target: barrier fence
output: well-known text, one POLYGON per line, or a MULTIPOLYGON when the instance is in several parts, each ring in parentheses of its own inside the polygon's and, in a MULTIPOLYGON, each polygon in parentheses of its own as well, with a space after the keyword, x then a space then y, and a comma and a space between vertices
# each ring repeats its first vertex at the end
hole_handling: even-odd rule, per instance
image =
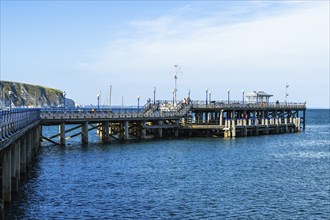
POLYGON ((4 141, 6 139, 12 135, 18 132, 31 124, 40 120, 40 109, 13 109, 11 110, 1 110, 0 113, 0 142, 4 141))

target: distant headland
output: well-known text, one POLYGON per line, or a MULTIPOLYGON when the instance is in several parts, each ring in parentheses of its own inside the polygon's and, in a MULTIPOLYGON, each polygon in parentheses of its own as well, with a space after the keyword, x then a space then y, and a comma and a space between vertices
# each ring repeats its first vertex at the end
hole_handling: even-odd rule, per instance
POLYGON ((75 107, 75 102, 71 99, 64 97, 63 91, 56 89, 43 86, 29 84, 17 82, 5 81, 0 81, 0 104, 3 108, 11 106, 14 107, 56 107, 63 106, 64 100, 67 107, 75 107))

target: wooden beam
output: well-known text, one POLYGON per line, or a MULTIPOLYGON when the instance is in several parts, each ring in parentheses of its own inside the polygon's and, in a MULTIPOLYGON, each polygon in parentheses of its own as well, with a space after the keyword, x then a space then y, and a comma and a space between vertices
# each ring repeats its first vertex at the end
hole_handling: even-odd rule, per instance
POLYGON ((56 145, 58 145, 60 144, 46 137, 42 136, 42 140, 43 139, 56 145))

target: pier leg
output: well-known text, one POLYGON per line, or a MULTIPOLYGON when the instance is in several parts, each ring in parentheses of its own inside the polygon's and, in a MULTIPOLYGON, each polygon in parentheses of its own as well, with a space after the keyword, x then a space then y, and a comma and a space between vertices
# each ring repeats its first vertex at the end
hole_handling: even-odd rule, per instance
POLYGON ((265 131, 268 136, 269 132, 269 121, 268 120, 270 119, 265 119, 264 123, 265 121, 266 130, 265 131))
POLYGON ((125 121, 125 140, 128 140, 129 138, 129 122, 127 121, 125 121))
POLYGON ((84 124, 83 122, 81 129, 82 129, 81 132, 82 136, 81 134, 82 138, 82 143, 88 143, 88 122, 87 120, 84 124))
POLYGON ((66 123, 62 122, 59 127, 60 137, 60 145, 65 145, 65 140, 66 142, 65 137, 65 124, 66 123))
POLYGON ((288 122, 287 118, 284 119, 285 127, 285 132, 288 133, 289 131, 288 126, 288 122))
POLYGON ((20 141, 20 172, 21 176, 25 176, 26 174, 26 151, 27 153, 26 146, 26 137, 23 137, 20 141))
POLYGON ((17 192, 18 190, 18 185, 20 178, 20 141, 18 141, 13 145, 12 156, 12 188, 13 192, 17 192))
MULTIPOLYGON (((306 112, 304 109, 303 114, 303 128, 305 131, 306 121, 306 112)), ((299 130, 300 132, 300 129, 299 130)))
POLYGON ((259 121, 257 118, 255 121, 255 135, 259 135, 259 121))
POLYGON ((232 124, 231 137, 234 137, 232 138, 236 137, 236 127, 235 120, 232 120, 232 124))
POLYGON ((244 136, 247 136, 247 121, 245 118, 243 121, 244 128, 243 133, 244 136))
POLYGON ((26 135, 26 168, 30 168, 31 164, 32 156, 31 157, 32 149, 32 141, 31 134, 29 131, 26 135))
POLYGON ((35 128, 34 129, 34 133, 33 131, 34 137, 33 136, 34 144, 34 152, 33 152, 35 157, 36 157, 39 150, 39 136, 38 138, 39 128, 37 127, 35 128))
MULTIPOLYGON (((159 128, 159 138, 162 138, 163 137, 163 133, 162 128, 159 128)), ((160 127, 161 125, 162 127, 163 121, 160 120, 159 123, 160 127)))
POLYGON ((223 110, 220 111, 219 124, 220 126, 223 125, 223 110))
POLYGON ((109 140, 109 124, 111 123, 107 122, 104 122, 102 125, 102 141, 105 142, 109 142, 110 138, 109 140))
POLYGON ((2 199, 7 203, 11 201, 11 149, 6 149, 8 150, 3 150, 2 167, 2 199))
MULTIPOLYGON (((179 136, 179 132, 178 127, 175 129, 175 137, 178 137, 179 136)), ((179 122, 177 119, 175 122, 175 124, 178 126, 179 122)))

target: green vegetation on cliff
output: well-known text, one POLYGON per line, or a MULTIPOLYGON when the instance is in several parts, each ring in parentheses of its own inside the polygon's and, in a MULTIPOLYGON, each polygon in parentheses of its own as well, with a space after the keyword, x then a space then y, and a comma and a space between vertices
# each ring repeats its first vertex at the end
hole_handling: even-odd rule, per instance
MULTIPOLYGON (((63 104, 64 99, 62 91, 57 89, 49 88, 42 86, 28 84, 15 82, 5 81, 0 81, 0 90, 1 88, 0 101, 2 106, 9 106, 12 101, 12 106, 21 107, 55 107, 63 104)), ((68 101, 66 99, 66 104, 68 101)), ((70 102, 70 107, 72 104, 70 102)))

